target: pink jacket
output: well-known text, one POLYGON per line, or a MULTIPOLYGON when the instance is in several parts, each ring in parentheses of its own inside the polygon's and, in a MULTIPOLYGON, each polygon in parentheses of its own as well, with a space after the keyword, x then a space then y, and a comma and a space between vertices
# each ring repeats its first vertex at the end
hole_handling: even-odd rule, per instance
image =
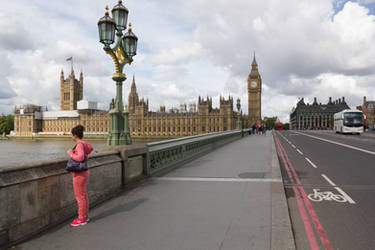
POLYGON ((88 159, 88 155, 93 151, 93 148, 89 142, 81 140, 83 141, 78 142, 76 148, 69 154, 72 158, 72 159, 76 161, 81 162, 83 161, 85 157, 84 156, 84 149, 85 149, 86 157, 86 159, 88 159), (84 146, 85 148, 83 148, 84 146))

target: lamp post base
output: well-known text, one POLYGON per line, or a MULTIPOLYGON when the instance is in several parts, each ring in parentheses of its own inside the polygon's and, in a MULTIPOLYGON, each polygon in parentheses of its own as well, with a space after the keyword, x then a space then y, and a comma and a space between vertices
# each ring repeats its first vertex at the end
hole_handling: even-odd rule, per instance
POLYGON ((124 117, 124 113, 123 113, 119 110, 110 110, 110 123, 111 128, 109 133, 107 142, 108 146, 128 145, 132 144, 129 131, 125 131, 124 126, 126 118, 124 117))
POLYGON ((237 120, 236 128, 237 130, 241 130, 242 129, 241 122, 240 120, 237 120))

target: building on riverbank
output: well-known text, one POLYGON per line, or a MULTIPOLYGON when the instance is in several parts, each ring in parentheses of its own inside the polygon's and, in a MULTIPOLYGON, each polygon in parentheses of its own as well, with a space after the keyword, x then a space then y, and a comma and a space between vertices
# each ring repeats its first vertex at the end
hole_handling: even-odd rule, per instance
MULTIPOLYGON (((236 123, 239 113, 233 110, 233 97, 229 96, 228 98, 220 97, 220 108, 213 108, 212 103, 212 98, 198 98, 198 105, 194 104, 189 105, 189 111, 184 104, 182 110, 172 110, 167 113, 165 107, 160 107, 159 112, 153 112, 149 110, 149 102, 139 98, 136 87, 135 80, 133 79, 131 92, 129 96, 129 115, 131 135, 137 137, 156 137, 171 138, 183 136, 187 136, 220 131, 232 130, 236 128, 236 123)), ((91 102, 81 99, 83 95, 83 74, 80 75, 80 80, 74 79, 74 70, 67 79, 63 79, 63 73, 61 73, 60 110, 56 111, 48 111, 45 107, 30 104, 15 107, 14 136, 45 136, 70 134, 71 128, 79 124, 85 126, 87 135, 100 135, 105 136, 108 134, 110 123, 109 110, 99 110, 95 102, 91 102)), ((244 127, 249 126, 245 116, 240 116, 244 123, 244 127)))
POLYGON ((300 99, 296 106, 292 111, 290 115, 290 123, 291 129, 295 130, 306 129, 332 129, 333 124, 329 121, 332 120, 334 114, 346 109, 350 109, 346 102, 344 97, 334 101, 333 102, 331 96, 327 104, 318 103, 316 98, 314 98, 314 102, 311 104, 304 102, 304 98, 300 99))
POLYGON ((375 101, 368 101, 366 96, 364 96, 363 100, 363 104, 359 106, 357 106, 357 109, 362 111, 365 116, 364 123, 364 125, 370 129, 374 129, 375 127, 375 101))
MULTIPOLYGON (((212 105, 212 98, 208 97, 206 98, 198 97, 198 104, 190 103, 188 109, 186 104, 182 104, 180 110, 174 109, 167 112, 165 106, 161 106, 159 111, 155 112, 149 110, 149 101, 139 98, 134 77, 132 82, 131 91, 128 98, 128 103, 129 121, 131 136, 138 137, 171 138, 223 131, 232 130, 236 129, 236 124, 239 118, 242 122, 242 127, 247 128, 260 119, 261 84, 261 80, 256 61, 254 56, 252 67, 252 72, 249 76, 248 82, 249 96, 249 104, 255 106, 248 110, 252 115, 251 117, 243 115, 239 112, 234 111, 234 100, 232 96, 227 97, 229 98, 220 97, 220 107, 215 109, 212 105)), ((36 136, 69 135, 72 127, 81 124, 86 127, 86 135, 98 135, 107 136, 110 124, 109 109, 113 106, 114 99, 110 105, 108 110, 99 110, 96 102, 90 102, 83 99, 83 75, 81 71, 79 80, 75 78, 74 69, 65 80, 63 70, 60 76, 60 111, 48 111, 46 107, 30 104, 15 107, 14 111, 15 117, 14 136, 36 136)))

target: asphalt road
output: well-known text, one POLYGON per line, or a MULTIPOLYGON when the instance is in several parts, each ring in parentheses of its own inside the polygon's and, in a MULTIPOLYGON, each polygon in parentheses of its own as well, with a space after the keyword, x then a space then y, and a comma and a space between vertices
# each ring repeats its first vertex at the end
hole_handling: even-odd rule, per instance
POLYGON ((375 249, 375 144, 375 138, 373 134, 355 135, 341 135, 328 131, 284 131, 275 133, 284 182, 297 249, 375 249))

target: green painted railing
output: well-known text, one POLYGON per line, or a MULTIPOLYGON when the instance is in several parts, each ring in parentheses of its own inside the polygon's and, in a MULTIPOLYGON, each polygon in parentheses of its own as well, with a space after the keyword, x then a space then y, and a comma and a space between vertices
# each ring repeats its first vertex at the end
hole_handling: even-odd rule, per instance
POLYGON ((240 138, 244 135, 249 135, 249 129, 241 131, 239 130, 233 131, 212 133, 175 139, 165 141, 149 143, 147 145, 149 153, 148 161, 149 159, 149 174, 153 174, 157 172, 168 168, 186 160, 222 145, 240 138))

